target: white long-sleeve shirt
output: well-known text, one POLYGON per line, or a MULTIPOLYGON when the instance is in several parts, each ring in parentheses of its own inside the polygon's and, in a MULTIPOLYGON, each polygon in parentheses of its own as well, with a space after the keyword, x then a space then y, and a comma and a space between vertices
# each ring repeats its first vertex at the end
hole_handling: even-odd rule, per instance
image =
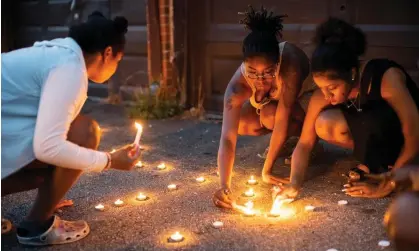
POLYGON ((36 43, 31 47, 2 54, 2 109, 2 130, 1 134, 2 154, 1 172, 3 178, 17 171, 35 159, 56 166, 87 171, 101 171, 107 165, 107 157, 106 153, 81 147, 67 140, 67 136, 71 123, 78 115, 87 97, 88 77, 82 51, 75 41, 69 38, 36 43))

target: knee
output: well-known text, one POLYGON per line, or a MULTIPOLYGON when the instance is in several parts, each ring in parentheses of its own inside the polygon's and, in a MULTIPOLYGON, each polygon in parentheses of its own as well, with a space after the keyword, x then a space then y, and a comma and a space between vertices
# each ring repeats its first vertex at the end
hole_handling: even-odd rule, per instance
POLYGON ((260 114, 260 118, 262 123, 264 127, 270 130, 273 130, 275 121, 275 116, 277 105, 272 104, 268 104, 270 105, 267 105, 261 109, 260 114))
POLYGON ((86 116, 78 115, 72 123, 69 130, 67 139, 72 142, 80 146, 87 148, 93 149, 97 149, 100 143, 101 131, 98 123, 94 120, 86 116))
POLYGON ((322 112, 318 117, 315 122, 315 129, 317 136, 326 141, 330 141, 333 140, 333 126, 330 120, 325 112, 322 112))
POLYGON ((419 193, 415 192, 409 192, 401 195, 396 198, 387 211, 384 220, 384 224, 386 228, 387 232, 389 236, 395 243, 398 250, 419 250, 419 239, 417 238, 417 234, 419 231, 419 227, 416 222, 419 222, 419 193))

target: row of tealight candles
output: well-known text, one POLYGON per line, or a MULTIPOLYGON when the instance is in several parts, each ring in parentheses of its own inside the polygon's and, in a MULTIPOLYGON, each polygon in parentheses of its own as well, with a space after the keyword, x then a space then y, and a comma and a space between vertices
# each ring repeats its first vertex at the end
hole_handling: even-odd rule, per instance
MULTIPOLYGON (((139 144, 142 134, 143 129, 141 125, 139 123, 135 123, 135 125, 137 129, 137 133, 135 138, 134 143, 135 144, 139 146, 139 144)), ((176 232, 170 236, 168 240, 170 242, 180 242, 184 240, 184 237, 178 232, 176 232)), ((141 192, 134 198, 138 201, 146 201, 150 198, 148 196, 141 192)), ((125 206, 124 205, 124 201, 120 200, 122 199, 118 199, 114 202, 114 206, 119 207, 125 206)), ((103 204, 99 204, 95 206, 96 211, 101 211, 101 212, 105 211, 105 207, 103 204)), ((169 184, 167 187, 169 191, 177 190, 178 186, 175 184, 169 184)), ((223 226, 223 223, 220 221, 216 221, 212 224, 215 228, 219 228, 223 226)), ((165 170, 166 168, 166 164, 162 162, 156 168, 159 170, 165 170)), ((205 177, 201 176, 196 178, 196 182, 201 183, 205 182, 206 181, 205 177)), ((137 162, 135 166, 138 168, 140 168, 144 167, 143 163, 141 161, 137 162)), ((116 150, 111 150, 114 151, 116 150)))

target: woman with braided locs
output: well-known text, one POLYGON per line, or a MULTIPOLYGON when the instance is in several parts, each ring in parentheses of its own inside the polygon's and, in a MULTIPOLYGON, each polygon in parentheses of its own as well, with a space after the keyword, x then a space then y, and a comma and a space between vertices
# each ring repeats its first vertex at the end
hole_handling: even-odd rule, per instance
MULTIPOLYGON (((330 19, 318 26, 315 41, 317 45, 312 57, 312 68, 313 79, 320 89, 315 91, 309 105, 301 136, 292 156, 290 183, 278 194, 285 197, 296 197, 301 188, 308 165, 309 155, 316 141, 317 136, 330 143, 353 150, 353 155, 362 164, 352 170, 358 172, 360 179, 368 173, 379 173, 388 172, 391 166, 393 172, 415 161, 419 152, 419 89, 407 72, 396 62, 386 59, 372 59, 366 62, 361 62, 359 58, 365 51, 366 45, 366 39, 364 34, 361 30, 342 20, 334 18, 330 19)), ((385 180, 378 185, 371 184, 364 182, 351 182, 344 190, 349 196, 358 197, 376 198, 386 196, 394 190, 393 183, 385 180)))
POLYGON ((304 52, 293 44, 278 40, 282 37, 283 19, 286 15, 276 15, 262 6, 260 10, 256 10, 250 5, 248 9, 244 14, 245 18, 241 22, 250 32, 243 41, 243 62, 234 74, 227 87, 224 97, 224 106, 222 130, 218 155, 218 169, 220 176, 221 188, 214 193, 213 201, 217 207, 232 208, 232 201, 230 197, 232 172, 235 156, 237 136, 242 135, 260 136, 272 132, 269 148, 262 172, 263 181, 272 184, 287 182, 287 180, 272 176, 271 170, 287 139, 291 136, 299 136, 305 114, 304 100, 307 100, 312 92, 303 90, 303 83, 309 73, 309 61, 304 52))

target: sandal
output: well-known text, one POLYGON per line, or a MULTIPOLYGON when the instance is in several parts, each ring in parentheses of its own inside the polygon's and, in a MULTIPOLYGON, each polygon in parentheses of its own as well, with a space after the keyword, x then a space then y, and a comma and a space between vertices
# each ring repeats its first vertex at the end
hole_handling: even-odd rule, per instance
POLYGON ((10 220, 4 219, 2 217, 1 221, 1 225, 2 229, 1 230, 1 234, 6 234, 10 232, 12 228, 12 225, 10 220))
POLYGON ((90 233, 90 229, 88 225, 85 221, 67 221, 61 220, 59 216, 54 216, 53 222, 50 228, 44 233, 38 236, 30 237, 24 237, 17 235, 18 240, 20 244, 34 246, 42 246, 51 245, 64 244, 74 242, 82 239, 90 233))

